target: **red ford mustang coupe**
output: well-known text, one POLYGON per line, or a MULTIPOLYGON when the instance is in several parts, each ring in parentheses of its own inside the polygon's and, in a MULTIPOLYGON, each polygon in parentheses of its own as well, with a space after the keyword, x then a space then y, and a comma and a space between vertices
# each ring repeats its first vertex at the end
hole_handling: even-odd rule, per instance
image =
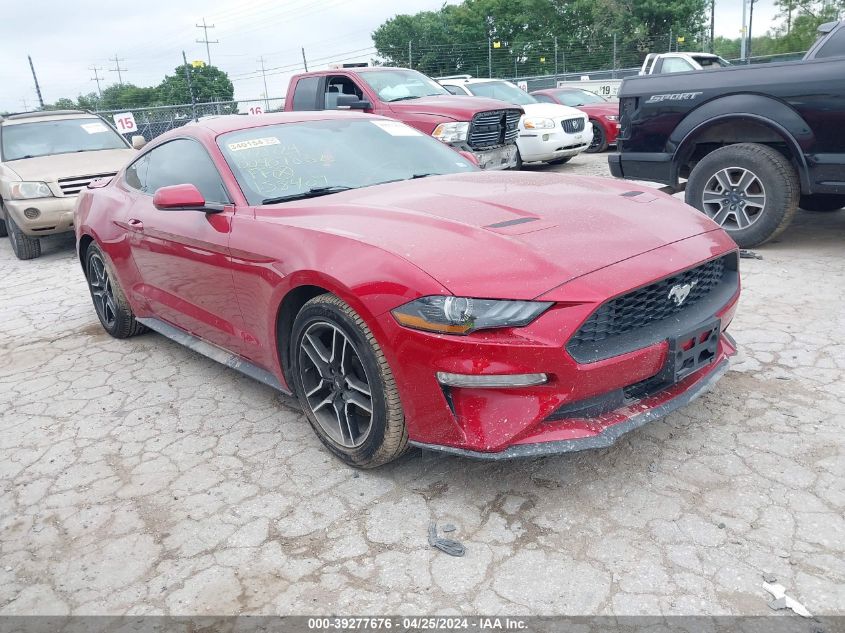
POLYGON ((661 193, 624 182, 551 173, 482 172, 463 155, 399 122, 352 112, 299 112, 248 117, 229 116, 193 123, 159 137, 109 182, 97 181, 80 195, 75 223, 79 255, 99 320, 110 335, 123 339, 149 328, 284 392, 296 394, 314 430, 329 450, 351 465, 371 468, 395 459, 411 444, 475 457, 502 458, 565 452, 609 445, 622 434, 690 402, 723 374, 736 347, 726 331, 739 295, 738 249, 724 231, 702 214, 661 193))

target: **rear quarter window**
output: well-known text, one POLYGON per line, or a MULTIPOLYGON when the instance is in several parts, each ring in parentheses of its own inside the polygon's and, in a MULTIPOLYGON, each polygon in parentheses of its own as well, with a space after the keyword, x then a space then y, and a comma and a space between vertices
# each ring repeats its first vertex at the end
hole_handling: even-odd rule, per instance
POLYGON ((815 59, 839 56, 845 55, 845 27, 840 27, 819 50, 815 57, 815 59))
POLYGON ((295 86, 293 98, 293 110, 317 110, 317 90, 319 82, 319 77, 303 77, 298 80, 295 86))

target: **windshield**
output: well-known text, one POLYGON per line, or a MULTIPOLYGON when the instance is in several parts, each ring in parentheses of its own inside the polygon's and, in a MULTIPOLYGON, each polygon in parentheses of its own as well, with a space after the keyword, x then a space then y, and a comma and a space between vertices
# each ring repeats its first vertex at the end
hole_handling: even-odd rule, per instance
POLYGON ((498 99, 516 105, 523 105, 539 103, 536 98, 528 94, 516 86, 506 81, 493 81, 489 82, 466 84, 466 88, 474 95, 498 99))
POLYGON ((396 70, 385 70, 366 72, 361 72, 360 75, 364 80, 376 93, 380 100, 387 102, 430 96, 449 94, 441 85, 417 71, 398 69, 396 70))
POLYGON ((594 104, 607 103, 607 101, 602 97, 586 90, 578 89, 573 90, 566 90, 558 91, 554 93, 557 98, 562 104, 573 107, 576 107, 589 104, 594 104))
POLYGON ((339 119, 301 122, 266 126, 228 133, 218 137, 218 144, 249 203, 255 205, 278 198, 301 198, 426 176, 474 171, 478 168, 444 144, 400 122, 382 119, 353 119, 344 117, 339 119))
POLYGON ((117 133, 100 119, 92 117, 4 125, 2 132, 2 158, 7 161, 56 154, 113 149, 126 149, 128 144, 117 133))

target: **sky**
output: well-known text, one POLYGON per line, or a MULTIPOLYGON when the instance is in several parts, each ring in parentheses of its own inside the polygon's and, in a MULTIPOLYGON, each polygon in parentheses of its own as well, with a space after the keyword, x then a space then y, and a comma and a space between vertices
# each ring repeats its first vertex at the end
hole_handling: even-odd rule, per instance
MULTIPOLYGON (((96 91, 95 70, 103 88, 119 81, 114 58, 118 56, 123 81, 141 86, 156 85, 180 63, 183 49, 189 61, 206 59, 206 45, 195 42, 205 36, 195 25, 205 20, 209 26, 207 39, 220 41, 209 45, 212 63, 230 74, 237 99, 260 98, 264 92, 259 59, 263 56, 270 98, 284 96, 290 75, 300 70, 303 46, 311 69, 325 67, 329 61, 367 61, 373 53, 371 34, 385 20, 397 14, 439 9, 445 0, 243 0, 237 3, 214 0, 157 0, 103 4, 101 0, 33 0, 29 2, 4 3, 0 28, 0 111, 18 111, 37 107, 37 99, 26 55, 33 58, 45 103, 96 91)), ((716 34, 737 38, 741 25, 742 0, 716 0, 716 34)), ((770 27, 776 14, 772 0, 756 0, 753 32, 762 33, 770 27)))

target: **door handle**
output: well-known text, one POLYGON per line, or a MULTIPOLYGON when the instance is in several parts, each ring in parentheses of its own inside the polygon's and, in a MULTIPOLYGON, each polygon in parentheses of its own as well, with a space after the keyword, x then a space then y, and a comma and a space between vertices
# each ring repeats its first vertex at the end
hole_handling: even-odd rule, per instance
POLYGON ((137 219, 129 219, 128 221, 128 225, 132 228, 140 231, 143 230, 144 226, 143 222, 137 219))

